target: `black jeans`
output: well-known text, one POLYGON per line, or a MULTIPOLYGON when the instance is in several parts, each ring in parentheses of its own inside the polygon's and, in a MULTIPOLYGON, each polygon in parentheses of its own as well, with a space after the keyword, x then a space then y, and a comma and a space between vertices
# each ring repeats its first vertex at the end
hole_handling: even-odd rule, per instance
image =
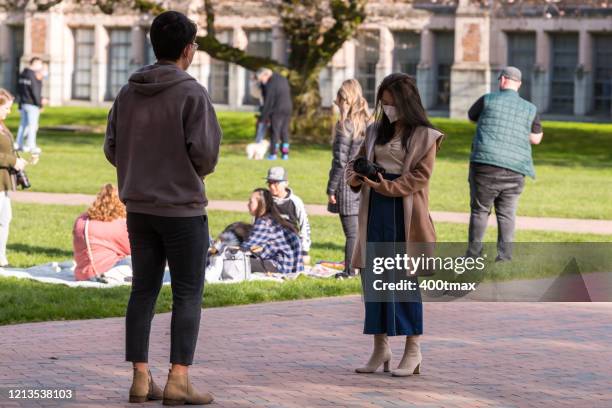
POLYGON ((249 259, 251 267, 251 272, 278 272, 272 261, 268 260, 263 260, 262 258, 254 256, 250 256, 250 259, 249 259))
POLYGON ((340 218, 344 234, 346 239, 345 242, 345 268, 344 272, 348 275, 353 275, 355 271, 350 268, 350 264, 357 236, 358 226, 358 215, 340 215, 340 218))
MULTIPOLYGON (((291 117, 291 113, 286 114, 284 113, 276 113, 272 115, 270 120, 271 138, 271 144, 270 148, 271 154, 277 154, 277 145, 281 143, 285 144, 289 144, 289 128, 291 117)), ((282 151, 283 154, 288 153, 288 146, 286 151, 282 151)))
POLYGON ((165 217, 135 213, 127 213, 127 224, 132 255, 133 276, 131 292, 126 315, 126 361, 137 362, 147 362, 150 332, 156 301, 162 284, 166 261, 170 270, 173 301, 171 323, 171 347, 170 362, 174 364, 192 365, 199 330, 206 258, 209 242, 208 224, 206 216, 186 217, 165 217))
POLYGON ((512 244, 514 237, 516 211, 519 197, 523 190, 525 181, 523 175, 508 169, 483 164, 471 163, 469 175, 471 212, 469 228, 469 243, 468 256, 479 256, 482 251, 482 241, 484 237, 491 208, 494 207, 498 226, 497 249, 498 253, 497 260, 510 260, 512 256, 512 244))

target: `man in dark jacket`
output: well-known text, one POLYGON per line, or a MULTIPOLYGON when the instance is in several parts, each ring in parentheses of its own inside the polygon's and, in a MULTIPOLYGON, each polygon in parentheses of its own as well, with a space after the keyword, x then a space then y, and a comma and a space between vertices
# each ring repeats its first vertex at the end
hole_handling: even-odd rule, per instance
POLYGON ((264 104, 261 115, 261 120, 265 123, 269 123, 271 131, 271 139, 270 154, 267 159, 274 160, 277 158, 277 153, 280 146, 282 160, 287 160, 289 156, 289 127, 293 107, 292 106, 291 93, 288 81, 284 76, 274 72, 267 68, 264 68, 257 71, 257 78, 264 86, 264 104))
POLYGON ((204 276, 209 237, 203 178, 213 172, 218 159, 221 131, 208 93, 187 71, 197 50, 196 25, 181 13, 169 11, 161 14, 153 21, 150 32, 153 49, 157 58, 156 64, 143 67, 131 76, 128 84, 121 89, 109 114, 104 150, 107 158, 117 169, 120 197, 127 207, 127 223, 132 253, 133 274, 132 289, 126 315, 126 360, 134 363, 134 378, 129 400, 136 402, 161 398, 161 391, 153 382, 148 367, 148 350, 151 322, 167 262, 170 270, 173 296, 170 361, 172 366, 163 394, 164 404, 200 404, 212 402, 210 393, 196 393, 188 382, 188 366, 192 364, 200 323, 204 276))
POLYGON ((498 251, 497 260, 510 260, 512 256, 512 242, 514 237, 515 219, 519 196, 523 190, 526 176, 535 177, 532 159, 531 144, 539 144, 543 136, 542 127, 535 105, 521 98, 518 93, 522 78, 521 71, 514 67, 506 67, 499 76, 499 91, 487 94, 478 99, 468 112, 469 119, 477 123, 477 129, 472 145, 469 176, 471 213, 469 228, 469 256, 479 256, 482 250, 482 243, 491 209, 494 205, 498 224, 498 251))
POLYGON ((20 114, 20 123, 17 136, 16 147, 17 151, 25 151, 34 154, 39 154, 40 150, 37 146, 36 141, 40 112, 43 105, 42 95, 42 72, 43 66, 42 61, 38 56, 31 59, 29 66, 24 69, 19 76, 17 92, 17 100, 19 104, 20 114), (27 137, 27 145, 24 146, 24 141, 27 137))

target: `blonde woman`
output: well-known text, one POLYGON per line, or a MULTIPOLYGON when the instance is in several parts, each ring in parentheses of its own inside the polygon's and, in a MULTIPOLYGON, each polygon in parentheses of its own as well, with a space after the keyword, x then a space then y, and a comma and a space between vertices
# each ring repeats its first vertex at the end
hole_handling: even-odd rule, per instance
POLYGON ((15 170, 23 170, 28 162, 18 157, 14 150, 14 141, 11 133, 4 123, 4 121, 10 112, 13 104, 14 98, 7 90, 0 88, 0 267, 8 266, 9 263, 6 256, 6 249, 9 233, 9 227, 12 217, 12 213, 11 202, 9 196, 9 191, 15 190, 16 184, 14 173, 15 170))
POLYGON ((328 204, 328 209, 332 212, 339 214, 345 237, 345 270, 336 277, 347 277, 355 274, 350 267, 353 248, 356 240, 357 232, 359 205, 359 193, 352 191, 344 181, 344 173, 346 165, 356 154, 364 139, 366 128, 370 120, 367 102, 362 95, 362 89, 358 81, 354 79, 345 80, 338 91, 334 102, 340 110, 340 118, 336 124, 333 145, 333 157, 327 186, 328 204))
POLYGON ((99 192, 95 201, 86 212, 82 214, 76 219, 73 230, 73 243, 76 266, 74 273, 76 280, 88 280, 102 276, 117 265, 122 263, 131 253, 126 223, 126 208, 119 199, 117 189, 111 184, 106 184, 99 192))

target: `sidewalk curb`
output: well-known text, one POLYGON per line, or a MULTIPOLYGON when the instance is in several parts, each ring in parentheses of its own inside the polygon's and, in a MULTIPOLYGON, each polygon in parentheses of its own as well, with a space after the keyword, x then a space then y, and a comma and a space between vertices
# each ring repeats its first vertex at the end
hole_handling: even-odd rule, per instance
MULTIPOLYGON (((531 230, 587 234, 612 235, 612 220, 573 219, 568 218, 536 217, 518 216, 516 222, 516 228, 520 230, 531 230)), ((65 205, 89 205, 95 200, 95 195, 33 192, 16 191, 10 194, 14 202, 25 203, 65 205)), ((247 212, 246 201, 216 200, 211 200, 208 204, 208 210, 216 210, 242 212, 247 212)), ((469 224, 469 213, 432 211, 431 216, 435 222, 442 222, 464 224, 469 224)), ((327 216, 336 216, 336 214, 329 213, 325 205, 307 204, 306 208, 308 215, 327 216)), ((495 217, 489 217, 489 226, 496 227, 495 217)))

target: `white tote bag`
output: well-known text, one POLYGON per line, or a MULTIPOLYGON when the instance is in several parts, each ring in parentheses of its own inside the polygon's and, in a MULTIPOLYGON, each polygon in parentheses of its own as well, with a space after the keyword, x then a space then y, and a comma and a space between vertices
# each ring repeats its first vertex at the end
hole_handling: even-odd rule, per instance
POLYGON ((251 268, 249 254, 238 249, 228 248, 224 251, 223 263, 223 267, 221 276, 221 280, 238 282, 248 280, 251 275, 251 268))

